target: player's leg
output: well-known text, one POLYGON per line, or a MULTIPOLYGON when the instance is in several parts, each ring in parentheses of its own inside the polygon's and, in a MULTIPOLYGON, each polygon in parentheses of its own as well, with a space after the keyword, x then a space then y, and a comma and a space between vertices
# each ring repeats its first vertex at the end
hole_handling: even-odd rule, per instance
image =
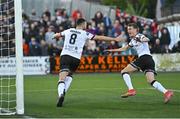
POLYGON ((81 60, 70 56, 68 57, 71 59, 70 68, 69 66, 70 71, 68 75, 66 76, 64 82, 65 80, 65 92, 67 92, 70 86, 73 79, 72 74, 73 76, 74 71, 75 72, 79 65, 80 61, 81 60))
POLYGON ((65 93, 65 79, 69 73, 70 72, 64 71, 63 71, 59 73, 59 77, 58 86, 58 93, 59 99, 58 97, 57 107, 62 107, 64 101, 65 93))
POLYGON ((154 74, 153 72, 146 72, 145 77, 146 75, 147 82, 151 84, 154 88, 163 93, 164 93, 168 91, 156 80, 155 81, 154 74))
POLYGON ((65 80, 67 76, 69 73, 70 72, 64 71, 63 71, 59 73, 59 77, 58 86, 58 92, 59 98, 60 96, 65 94, 65 80))
POLYGON ((156 80, 155 80, 154 76, 154 72, 146 72, 145 76, 146 75, 147 82, 149 83, 156 89, 164 94, 164 103, 168 103, 172 96, 173 96, 173 92, 171 91, 169 91, 166 89, 164 87, 161 83, 156 80))
POLYGON ((67 92, 71 84, 72 80, 73 80, 72 75, 68 74, 65 79, 64 81, 65 83, 65 92, 67 92))
POLYGON ((70 86, 73 79, 72 78, 73 72, 75 72, 78 67, 78 66, 80 62, 80 60, 70 56, 64 55, 66 56, 62 56, 61 58, 61 62, 60 67, 61 68, 59 78, 58 89, 59 99, 57 105, 59 107, 61 107, 63 103, 65 95, 65 94, 68 90, 70 86))
POLYGON ((161 83, 156 80, 155 79, 154 74, 156 74, 155 69, 155 63, 152 57, 153 56, 147 56, 142 59, 146 62, 144 64, 144 68, 143 70, 145 73, 146 78, 148 83, 150 83, 154 88, 163 93, 165 98, 164 101, 166 103, 170 100, 173 95, 173 92, 171 91, 169 91, 166 89, 164 87, 161 83))
POLYGON ((130 73, 138 70, 136 67, 131 64, 128 64, 121 72, 123 78, 125 83, 126 83, 126 84, 128 88, 128 89, 127 93, 121 95, 122 98, 125 98, 129 96, 133 96, 137 93, 136 92, 133 87, 131 80, 131 78, 129 74, 130 73))
POLYGON ((69 75, 70 69, 69 67, 71 66, 69 65, 71 61, 71 59, 67 56, 61 56, 60 59, 61 60, 60 65, 60 70, 58 84, 58 96, 59 98, 57 103, 57 107, 61 107, 63 103, 65 95, 65 89, 66 85, 65 80, 68 75, 69 75))

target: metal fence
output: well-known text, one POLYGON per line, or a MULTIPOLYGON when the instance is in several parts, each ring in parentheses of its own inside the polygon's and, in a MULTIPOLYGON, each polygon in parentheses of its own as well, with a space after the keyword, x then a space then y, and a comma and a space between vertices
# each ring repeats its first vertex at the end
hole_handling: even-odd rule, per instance
POLYGON ((85 17, 88 21, 89 20, 94 17, 94 16, 97 11, 101 11, 102 13, 108 15, 113 21, 115 18, 115 8, 114 6, 110 7, 111 6, 106 6, 89 2, 82 0, 22 0, 22 4, 24 12, 29 15, 31 14, 33 8, 34 9, 35 9, 38 17, 39 16, 40 17, 45 10, 46 9, 50 9, 48 10, 52 13, 50 14, 54 14, 54 10, 58 8, 65 8, 69 14, 70 15, 73 10, 78 9, 82 12, 84 19, 85 17))

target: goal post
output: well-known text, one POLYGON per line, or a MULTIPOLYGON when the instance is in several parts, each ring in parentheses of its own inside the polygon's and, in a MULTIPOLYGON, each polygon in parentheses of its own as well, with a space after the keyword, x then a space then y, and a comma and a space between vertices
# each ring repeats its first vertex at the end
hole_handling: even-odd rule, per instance
POLYGON ((24 87, 23 83, 24 85, 23 76, 23 47, 21 46, 23 46, 22 42, 23 44, 22 29, 22 0, 14 0, 15 20, 15 41, 16 57, 16 110, 17 114, 24 114, 24 87))

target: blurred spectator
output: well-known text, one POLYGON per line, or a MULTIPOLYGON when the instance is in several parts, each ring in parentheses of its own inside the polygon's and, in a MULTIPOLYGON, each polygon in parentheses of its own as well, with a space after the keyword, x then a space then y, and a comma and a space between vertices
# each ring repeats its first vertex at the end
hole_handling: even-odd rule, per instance
POLYGON ((33 21, 39 21, 40 20, 36 13, 36 10, 34 9, 33 8, 30 16, 30 20, 33 21))
POLYGON ((58 9, 54 12, 56 12, 56 24, 59 25, 62 23, 67 21, 68 17, 67 13, 65 9, 58 9))
POLYGON ((29 20, 29 18, 27 14, 25 13, 23 9, 22 10, 22 17, 23 21, 28 20, 29 20))
POLYGON ((98 30, 99 30, 97 26, 96 28, 95 21, 91 20, 92 21, 88 24, 87 31, 93 34, 98 34, 98 30))
POLYGON ((43 27, 39 29, 39 33, 38 34, 36 37, 36 41, 39 43, 40 43, 42 39, 43 41, 45 37, 45 29, 43 27))
MULTIPOLYGON (((118 47, 123 47, 128 44, 127 36, 126 35, 124 31, 123 30, 119 36, 122 40, 122 42, 118 42, 118 47)), ((131 55, 133 53, 131 51, 134 49, 129 49, 120 53, 122 55, 131 55)), ((133 55, 135 55, 134 53, 133 55)))
POLYGON ((29 56, 30 48, 29 50, 29 45, 25 40, 24 38, 23 41, 23 55, 25 56, 29 56))
POLYGON ((158 39, 158 34, 156 33, 151 35, 153 36, 151 37, 149 42, 150 50, 152 47, 155 43, 156 39, 158 39))
MULTIPOLYGON (((108 49, 114 49, 118 48, 118 46, 117 42, 113 41, 112 40, 108 46, 108 49)), ((115 52, 112 54, 117 55, 118 55, 118 52, 115 52)))
POLYGON ((122 44, 127 44, 127 37, 124 31, 122 31, 120 35, 118 37, 122 39, 122 41, 120 42, 118 42, 118 47, 121 47, 126 46, 122 44))
POLYGON ((106 14, 103 19, 103 21, 105 29, 105 35, 108 36, 109 34, 109 30, 111 29, 112 25, 112 24, 111 20, 109 16, 106 15, 108 14, 106 14))
POLYGON ((51 14, 48 8, 46 8, 43 14, 44 15, 48 18, 48 21, 52 20, 51 19, 51 14))
POLYGON ((150 39, 152 39, 151 33, 150 26, 146 24, 144 27, 144 29, 142 33, 147 37, 150 39))
POLYGON ((109 47, 108 45, 108 49, 114 49, 118 48, 118 44, 114 41, 111 41, 109 47))
POLYGON ((82 14, 80 10, 78 9, 77 9, 73 11, 72 14, 72 19, 75 21, 80 18, 82 18, 82 14))
POLYGON ((32 36, 31 41, 29 44, 29 56, 41 56, 41 49, 39 44, 37 43, 35 38, 33 37, 32 36))
POLYGON ((151 51, 153 53, 164 53, 165 52, 163 48, 160 44, 160 39, 157 38, 155 41, 155 44, 152 46, 151 51))
POLYGON ((38 34, 39 30, 37 25, 36 22, 32 22, 30 25, 30 29, 29 33, 31 37, 35 37, 35 39, 37 35, 38 37, 38 34))
POLYGON ((25 42, 29 44, 30 40, 31 42, 31 36, 30 31, 27 27, 26 29, 24 29, 23 33, 23 37, 25 41, 25 42))
POLYGON ((102 41, 99 45, 99 53, 100 55, 104 55, 105 54, 104 50, 108 48, 108 44, 104 41, 102 41))
POLYGON ((151 28, 152 34, 157 34, 158 32, 158 25, 154 20, 151 24, 151 28))
POLYGON ((167 28, 163 27, 165 28, 162 28, 161 32, 160 43, 165 50, 167 53, 169 49, 169 45, 171 41, 170 34, 167 28))
POLYGON ((180 53, 180 41, 179 41, 173 46, 172 51, 174 53, 178 53, 176 52, 180 53))
POLYGON ((55 27, 51 26, 47 29, 49 30, 45 33, 45 40, 49 46, 50 45, 51 45, 55 43, 55 41, 51 39, 54 37, 52 36, 56 33, 53 32, 54 28, 55 27))
POLYGON ((87 52, 88 50, 87 54, 90 55, 96 55, 97 54, 96 51, 97 53, 97 48, 95 40, 88 40, 86 47, 87 45, 87 52))
POLYGON ((116 37, 120 35, 123 30, 123 28, 119 22, 119 20, 115 20, 114 25, 113 23, 113 27, 111 31, 111 35, 112 37, 116 37))
POLYGON ((43 14, 41 19, 40 20, 41 25, 46 28, 48 27, 48 23, 50 20, 48 16, 45 15, 47 14, 43 14))
POLYGON ((43 40, 41 40, 40 45, 41 52, 41 56, 48 56, 48 47, 47 43, 43 40))
POLYGON ((98 11, 95 13, 94 19, 93 20, 95 21, 95 25, 98 26, 98 24, 104 23, 103 22, 103 16, 102 12, 98 11))
POLYGON ((116 17, 117 19, 121 17, 121 11, 118 7, 116 10, 116 17))
POLYGON ((105 30, 104 23, 100 23, 102 24, 98 24, 98 31, 97 35, 105 35, 105 30))

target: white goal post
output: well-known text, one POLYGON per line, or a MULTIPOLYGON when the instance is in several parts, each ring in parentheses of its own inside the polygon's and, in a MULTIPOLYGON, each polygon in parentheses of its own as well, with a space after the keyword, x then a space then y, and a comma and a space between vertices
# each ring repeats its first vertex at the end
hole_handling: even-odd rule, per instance
POLYGON ((23 44, 22 29, 22 1, 20 0, 14 0, 15 16, 15 39, 16 43, 15 41, 16 47, 16 110, 17 114, 24 114, 24 87, 23 83, 24 85, 23 78, 23 47, 21 46, 23 46, 22 42, 23 44))
POLYGON ((0 0, 0 69, 5 69, 4 72, 0 72, 0 115, 10 115, 17 114, 21 115, 24 114, 24 91, 23 70, 23 47, 22 26, 22 0, 0 0), (15 68, 12 67, 16 67, 16 70, 11 70, 15 68), (7 66, 3 64, 6 62, 7 66))

